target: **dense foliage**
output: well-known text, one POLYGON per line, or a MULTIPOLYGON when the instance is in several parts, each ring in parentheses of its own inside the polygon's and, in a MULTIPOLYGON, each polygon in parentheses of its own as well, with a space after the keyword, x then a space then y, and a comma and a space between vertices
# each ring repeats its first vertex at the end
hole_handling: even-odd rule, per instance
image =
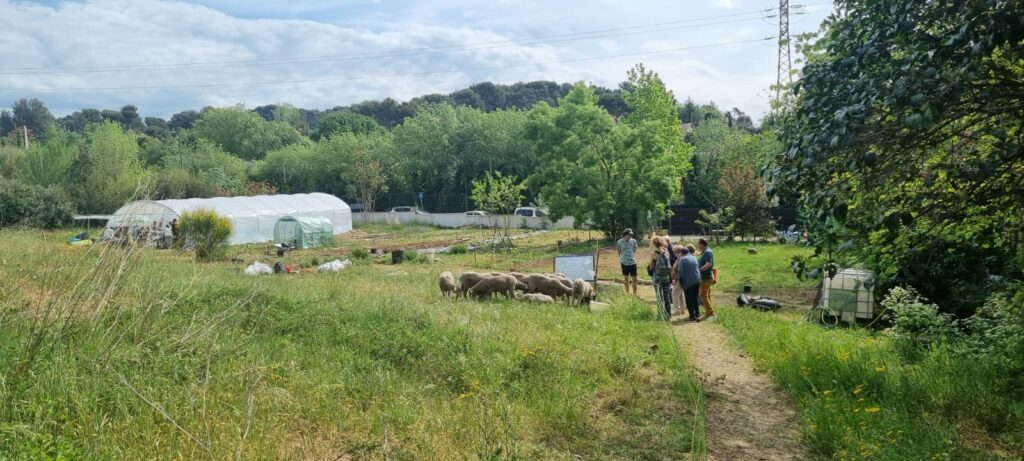
MULTIPOLYGON (((328 192, 369 210, 416 204, 436 213, 471 210, 473 181, 497 171, 521 184, 540 167, 542 149, 527 134, 528 126, 543 118, 529 111, 539 104, 556 111, 573 86, 546 81, 505 85, 482 83, 445 95, 428 95, 400 103, 394 100, 370 101, 325 111, 301 109, 285 103, 254 107, 205 108, 180 112, 167 119, 142 115, 136 106, 126 105, 117 110, 85 108, 56 119, 40 100, 19 100, 0 116, 0 176, 62 191, 80 213, 110 213, 135 195, 165 199, 281 193, 328 192)), ((642 227, 640 222, 662 218, 663 204, 679 203, 718 208, 721 172, 734 165, 759 170, 761 160, 779 148, 764 134, 758 134, 749 117, 739 110, 722 111, 713 104, 678 103, 655 75, 639 65, 618 88, 589 87, 588 105, 595 125, 581 130, 612 130, 607 147, 626 149, 619 154, 636 159, 648 152, 656 159, 674 158, 669 168, 615 182, 621 201, 635 184, 641 189, 657 184, 654 201, 647 200, 650 191, 637 190, 632 210, 610 220, 642 227), (698 153, 690 158, 690 144, 695 145, 698 153), (685 182, 685 194, 677 187, 685 182)), ((536 178, 518 205, 538 204, 541 186, 536 178)), ((562 180, 557 173, 548 180, 562 180)))
POLYGON ((868 2, 840 1, 838 11, 826 21, 822 38, 808 48, 808 59, 784 124, 785 153, 779 156, 774 176, 779 187, 798 189, 819 251, 850 258, 875 270, 884 284, 910 284, 948 311, 966 316, 985 301, 988 283, 999 278, 1022 279, 1024 247, 1024 108, 1024 25, 1021 21, 1022 2, 1007 0, 972 0, 951 3, 904 0, 880 0, 868 2))
POLYGON ((539 163, 537 171, 528 178, 528 186, 539 194, 554 220, 571 214, 578 223, 589 222, 608 236, 614 236, 627 226, 638 230, 642 234, 656 223, 650 218, 663 216, 668 203, 679 195, 691 150, 682 140, 681 125, 673 106, 673 98, 656 75, 639 66, 630 75, 628 104, 632 112, 625 123, 618 123, 597 104, 596 94, 584 84, 577 84, 555 109, 543 102, 532 110, 526 136, 533 144, 539 163))
POLYGON ((0 226, 22 225, 45 228, 55 228, 69 225, 72 221, 72 205, 58 188, 27 184, 15 179, 6 179, 0 176, 0 226))

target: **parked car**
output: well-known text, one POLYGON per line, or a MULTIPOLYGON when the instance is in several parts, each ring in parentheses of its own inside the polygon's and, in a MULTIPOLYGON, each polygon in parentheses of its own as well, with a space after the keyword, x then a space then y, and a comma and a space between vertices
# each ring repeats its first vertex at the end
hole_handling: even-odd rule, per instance
POLYGON ((487 212, 480 210, 472 210, 470 211, 465 212, 466 217, 467 216, 487 216, 487 212))
POLYGON ((360 203, 351 203, 353 204, 349 204, 350 210, 353 212, 360 212, 364 211, 364 206, 360 203))
POLYGON ((398 213, 399 212, 421 214, 429 214, 429 213, 417 207, 413 206, 397 206, 399 207, 394 207, 389 211, 398 213))
POLYGON ((514 211, 514 215, 518 216, 529 217, 546 217, 547 213, 542 209, 534 207, 519 207, 514 211))

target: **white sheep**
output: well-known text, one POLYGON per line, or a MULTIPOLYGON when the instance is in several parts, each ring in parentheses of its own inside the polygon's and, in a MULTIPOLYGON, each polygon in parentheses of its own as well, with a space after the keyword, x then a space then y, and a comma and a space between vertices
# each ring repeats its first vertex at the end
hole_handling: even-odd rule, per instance
POLYGON ((596 298, 593 286, 587 281, 579 278, 573 281, 573 288, 572 297, 574 303, 583 306, 588 306, 596 298))
POLYGON ((439 275, 438 283, 443 297, 450 300, 455 294, 457 287, 452 273, 448 271, 444 271, 439 275))
POLYGON ((572 294, 572 290, 571 283, 568 287, 560 280, 541 274, 530 274, 527 279, 527 287, 525 291, 528 293, 539 293, 547 295, 553 298, 569 298, 572 294))
POLYGON ((517 294, 516 297, 518 300, 533 303, 554 303, 554 299, 550 296, 538 293, 527 293, 525 294, 517 294))
POLYGON ((468 295, 472 295, 479 300, 490 298, 493 294, 498 293, 504 294, 509 299, 514 297, 516 288, 519 284, 517 280, 513 277, 508 275, 500 275, 496 276, 489 276, 482 279, 468 291, 468 295))
POLYGON ((461 296, 468 296, 468 290, 481 281, 481 280, 488 275, 475 272, 468 271, 461 273, 459 279, 461 284, 456 293, 456 300, 461 296))

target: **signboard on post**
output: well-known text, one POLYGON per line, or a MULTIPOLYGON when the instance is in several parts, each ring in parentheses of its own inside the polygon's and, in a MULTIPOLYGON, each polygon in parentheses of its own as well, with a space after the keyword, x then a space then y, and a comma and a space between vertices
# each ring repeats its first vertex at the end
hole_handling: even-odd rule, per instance
POLYGON ((555 272, 562 273, 572 280, 579 278, 591 282, 596 282, 596 271, 595 258, 593 254, 585 254, 587 255, 567 256, 558 256, 554 258, 554 268, 555 272))

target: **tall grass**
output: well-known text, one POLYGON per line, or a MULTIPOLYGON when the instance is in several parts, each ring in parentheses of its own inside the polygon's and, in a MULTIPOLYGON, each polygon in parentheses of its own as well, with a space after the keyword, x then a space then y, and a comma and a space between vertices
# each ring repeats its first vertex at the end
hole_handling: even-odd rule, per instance
POLYGON ((778 383, 796 399, 803 419, 802 431, 817 453, 837 459, 991 459, 1021 457, 1024 451, 1024 406, 1019 395, 1007 395, 997 389, 1000 370, 992 364, 970 359, 938 345, 912 364, 902 360, 886 337, 862 330, 826 330, 812 324, 788 321, 775 315, 740 309, 723 309, 720 315, 721 323, 758 364, 768 370, 778 383))
POLYGON ((673 459, 702 454, 700 392, 666 326, 653 321, 649 306, 611 293, 616 309, 592 313, 560 306, 534 306, 505 301, 445 303, 436 292, 436 265, 410 265, 393 274, 390 266, 361 265, 341 273, 247 277, 228 264, 197 265, 180 252, 108 247, 74 249, 59 244, 62 236, 1 232, 17 253, 5 255, 2 273, 4 299, 0 337, 0 458, 135 459, 170 458, 209 459, 673 459))

